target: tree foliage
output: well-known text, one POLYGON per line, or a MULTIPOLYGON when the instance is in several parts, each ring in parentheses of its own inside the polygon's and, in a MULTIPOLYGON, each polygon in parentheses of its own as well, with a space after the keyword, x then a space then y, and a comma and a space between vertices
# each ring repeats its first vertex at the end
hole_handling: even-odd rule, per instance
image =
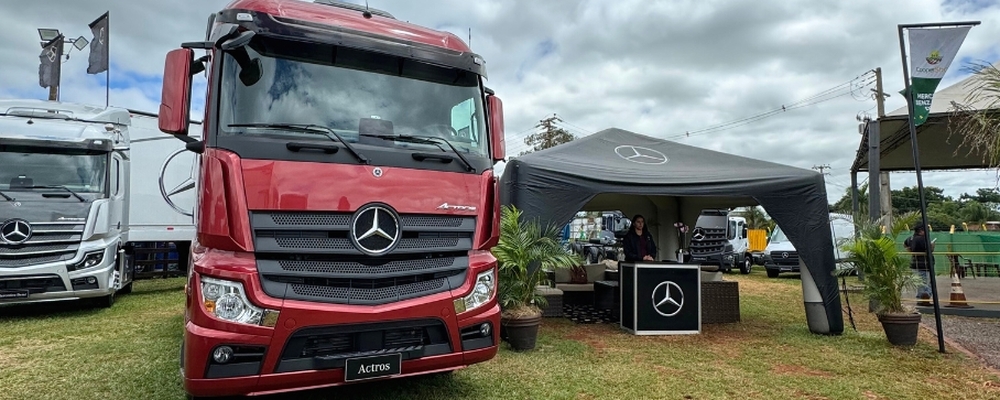
MULTIPOLYGON (((943 194, 943 189, 927 185, 925 189, 925 198, 927 206, 928 223, 934 230, 948 230, 952 225, 959 229, 963 229, 963 223, 979 226, 987 221, 1000 220, 1000 192, 991 188, 981 188, 977 190, 975 195, 961 194, 957 200, 943 194)), ((915 186, 891 191, 891 200, 894 214, 920 213, 919 192, 915 186)), ((850 188, 848 188, 842 198, 831 206, 831 211, 841 213, 852 214, 850 188)), ((868 217, 868 187, 866 183, 859 190, 859 214, 868 217)))
POLYGON ((964 101, 952 101, 951 106, 952 113, 949 117, 949 139, 954 140, 952 136, 960 136, 960 147, 967 150, 969 154, 981 154, 985 165, 995 168, 1000 172, 1000 69, 988 62, 973 62, 964 67, 966 71, 971 72, 975 77, 968 82, 969 91, 964 101))
POLYGON ((745 218, 748 229, 756 229, 773 230, 775 223, 760 206, 754 206, 741 209, 735 212, 735 214, 744 218, 745 218))

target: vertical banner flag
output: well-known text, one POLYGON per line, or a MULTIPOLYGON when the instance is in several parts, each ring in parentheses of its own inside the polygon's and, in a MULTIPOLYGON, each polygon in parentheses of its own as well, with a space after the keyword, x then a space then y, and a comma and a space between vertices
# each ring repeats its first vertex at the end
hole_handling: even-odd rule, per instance
POLYGON ((39 57, 40 61, 39 70, 39 85, 43 88, 55 87, 59 86, 61 70, 61 61, 63 53, 64 37, 60 35, 44 45, 41 53, 39 57))
POLYGON ((87 70, 87 74, 96 74, 108 70, 109 62, 108 41, 109 37, 108 26, 109 21, 108 19, 109 13, 107 12, 89 24, 94 37, 90 44, 89 64, 87 70))
POLYGON ((926 29, 909 29, 910 56, 912 79, 911 85, 914 104, 914 125, 919 126, 927 120, 935 90, 951 64, 972 26, 926 29))

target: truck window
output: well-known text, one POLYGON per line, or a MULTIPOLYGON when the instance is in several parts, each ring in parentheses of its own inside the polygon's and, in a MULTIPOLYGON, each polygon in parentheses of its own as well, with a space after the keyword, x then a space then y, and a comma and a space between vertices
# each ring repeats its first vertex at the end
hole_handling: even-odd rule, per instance
POLYGON ((119 179, 121 171, 118 159, 113 159, 113 165, 111 191, 111 195, 118 195, 120 186, 119 179))
POLYGON ((735 221, 729 221, 729 227, 727 235, 727 238, 730 240, 736 239, 737 235, 737 222, 735 221))
POLYGON ((784 233, 781 231, 780 227, 775 227, 775 230, 773 231, 770 239, 769 242, 783 242, 788 240, 784 233))
POLYGON ((33 190, 26 186, 62 185, 76 192, 93 193, 105 193, 105 178, 108 172, 108 154, 104 152, 92 152, 62 149, 9 146, 0 151, 0 190, 33 190))
POLYGON ((467 140, 471 142, 479 142, 479 135, 477 117, 475 111, 475 107, 474 99, 470 98, 453 107, 451 111, 451 126, 458 134, 460 140, 467 140))
POLYGON ((224 140, 241 140, 240 136, 254 136, 253 140, 267 138, 329 141, 321 135, 276 129, 254 129, 230 128, 229 124, 268 123, 313 124, 331 128, 347 141, 363 143, 367 145, 402 149, 439 150, 439 145, 388 141, 364 141, 358 136, 364 121, 379 120, 380 134, 434 136, 447 140, 467 157, 488 157, 488 141, 485 137, 485 110, 479 78, 473 73, 427 64, 404 58, 331 45, 282 41, 266 38, 256 38, 246 48, 249 57, 260 61, 261 79, 246 85, 238 78, 241 68, 233 56, 227 53, 222 59, 222 73, 220 97, 220 134, 224 140))

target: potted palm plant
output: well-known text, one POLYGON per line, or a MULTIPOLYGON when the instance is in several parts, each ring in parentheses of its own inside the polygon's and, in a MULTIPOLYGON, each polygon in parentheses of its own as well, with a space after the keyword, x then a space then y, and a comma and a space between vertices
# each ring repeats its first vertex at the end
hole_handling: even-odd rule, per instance
POLYGON ((922 282, 920 277, 910 267, 910 258, 901 253, 895 241, 899 234, 916 221, 919 214, 909 213, 893 218, 891 229, 882 230, 883 220, 871 220, 866 216, 859 216, 854 219, 856 226, 856 236, 843 244, 841 249, 848 254, 846 267, 838 271, 838 275, 858 273, 861 279, 862 291, 874 305, 874 310, 890 343, 899 346, 913 346, 916 342, 921 315, 914 307, 904 304, 902 298, 904 291, 916 289, 922 282))
POLYGON ((554 270, 558 268, 566 268, 581 263, 579 257, 566 252, 558 242, 560 231, 556 226, 542 227, 537 221, 525 221, 521 219, 522 212, 513 206, 505 206, 502 211, 499 243, 491 250, 499 263, 498 299, 501 309, 501 333, 515 352, 534 349, 542 314, 541 308, 547 304, 545 298, 536 292, 536 287, 545 279, 544 270, 554 270))

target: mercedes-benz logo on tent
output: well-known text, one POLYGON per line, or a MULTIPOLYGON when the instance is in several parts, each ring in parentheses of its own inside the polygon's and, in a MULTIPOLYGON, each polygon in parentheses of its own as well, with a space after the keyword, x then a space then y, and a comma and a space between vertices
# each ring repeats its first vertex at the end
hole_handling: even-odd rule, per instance
POLYGON ((1 224, 0 225, 0 239, 9 244, 14 245, 19 245, 24 243, 32 236, 32 229, 30 225, 27 221, 20 219, 10 219, 1 224))
POLYGON ((661 315, 667 317, 671 317, 680 312, 683 307, 684 301, 684 294, 679 285, 671 281, 664 281, 655 287, 652 293, 652 301, 655 311, 661 315))
POLYGON ((351 220, 350 237, 353 244, 364 253, 373 256, 383 255, 393 250, 398 243, 401 236, 401 232, 398 214, 391 207, 381 204, 371 204, 362 207, 355 213, 351 220))
POLYGON ((641 164, 656 165, 668 163, 668 159, 663 153, 656 150, 645 147, 632 145, 621 145, 615 148, 615 153, 620 157, 628 161, 641 164))

